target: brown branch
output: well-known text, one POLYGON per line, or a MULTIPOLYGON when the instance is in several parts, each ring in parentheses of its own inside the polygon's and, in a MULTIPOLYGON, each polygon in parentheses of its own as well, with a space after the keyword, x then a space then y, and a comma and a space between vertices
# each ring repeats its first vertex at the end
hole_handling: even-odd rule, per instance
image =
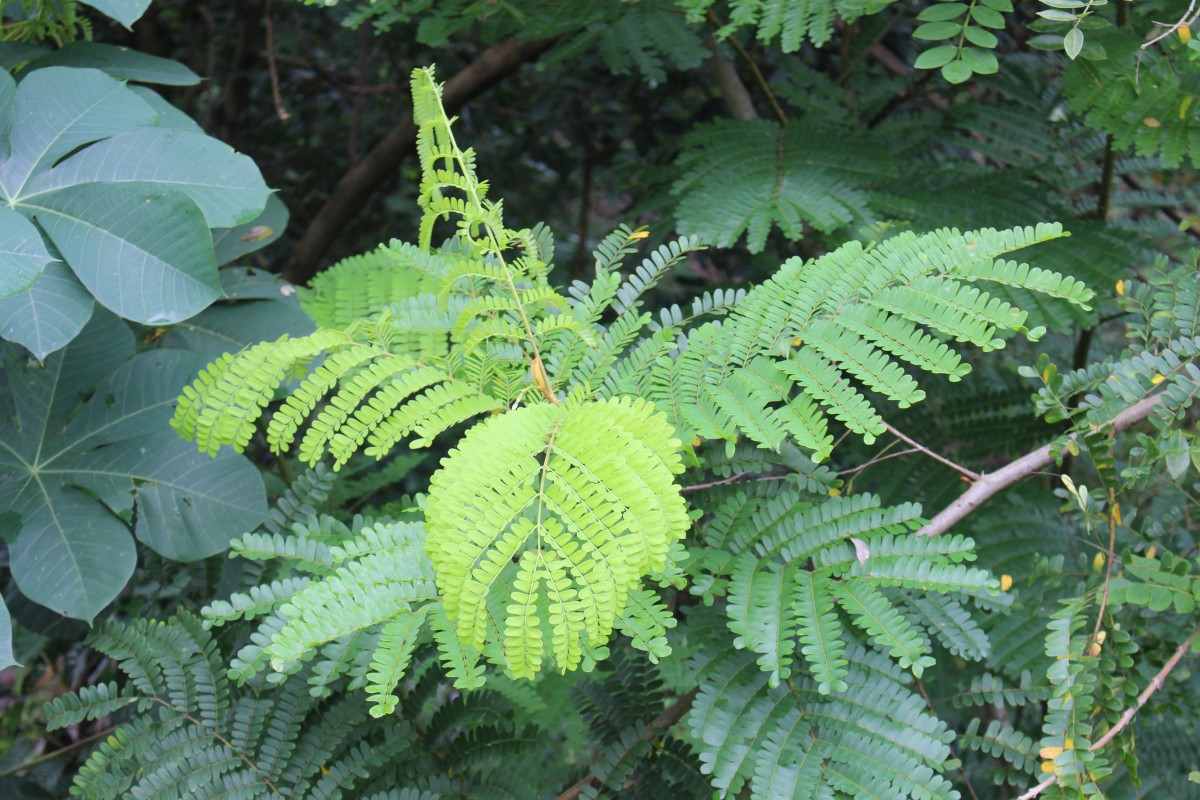
MULTIPOLYGON (((661 732, 665 732, 678 723, 690 709, 698 693, 698 688, 694 688, 680 697, 653 720, 637 741, 649 741, 661 732)), ((593 773, 588 775, 557 796, 556 800, 576 800, 588 785, 597 785, 601 783, 601 778, 593 773)))
POLYGON ((742 120, 758 119, 758 115, 747 87, 737 73, 736 68, 730 60, 720 53, 715 37, 710 37, 707 44, 712 54, 708 61, 709 68, 713 73, 731 118, 742 120))
POLYGON ((8 777, 48 762, 93 743, 110 735, 116 730, 115 726, 110 726, 88 736, 81 738, 62 747, 7 769, 0 771, 0 778, 8 777))
MULTIPOLYGON (((754 59, 735 37, 731 35, 726 40, 738 56, 749 68, 756 84, 767 100, 773 113, 780 125, 787 126, 787 117, 759 67, 754 59)), ((718 28, 723 27, 722 22, 711 9, 708 14, 708 20, 711 25, 718 28)))
POLYGON ((927 456, 947 466, 975 482, 983 478, 980 474, 959 465, 945 457, 920 444, 903 433, 890 424, 885 422, 886 429, 900 440, 908 444, 927 456))
MULTIPOLYGON (((372 194, 395 176, 395 172, 403 160, 415 151, 417 129, 409 112, 370 150, 362 160, 343 175, 298 242, 283 272, 284 279, 297 284, 306 283, 318 270, 319 262, 347 223, 360 212, 372 194)), ((485 51, 446 83, 443 92, 443 102, 448 114, 452 115, 468 102, 514 72, 522 65, 537 58, 554 43, 551 38, 525 42, 511 39, 485 51)))
MULTIPOLYGON (((1190 648, 1193 642, 1200 634, 1200 629, 1194 631, 1177 649, 1139 695, 1134 705, 1126 709, 1115 725, 1089 747, 1089 751, 1096 751, 1108 744, 1111 740, 1131 723, 1134 717, 1148 701, 1150 697, 1164 685, 1167 678, 1190 648)), ((1058 781, 1058 777, 1054 775, 1020 796, 1017 800, 1032 800, 1058 781)))
MULTIPOLYGON (((996 471, 983 476, 962 495, 919 531, 918 535, 932 536, 944 533, 994 495, 1016 482, 1045 469, 1054 461, 1049 444, 1019 458, 996 471)), ((1146 419, 1161 402, 1162 393, 1146 397, 1121 412, 1104 426, 1116 433, 1123 431, 1146 419)))
POLYGON ((267 58, 269 77, 275 111, 279 120, 286 122, 292 117, 284 106, 281 93, 279 75, 276 60, 274 37, 274 28, 272 14, 272 0, 267 0, 265 13, 267 58))
POLYGON ((786 480, 790 475, 762 475, 749 470, 740 472, 726 478, 711 481, 703 483, 684 486, 680 488, 680 492, 687 492, 698 491, 724 485, 730 484, 752 476, 755 481, 773 481, 786 480))

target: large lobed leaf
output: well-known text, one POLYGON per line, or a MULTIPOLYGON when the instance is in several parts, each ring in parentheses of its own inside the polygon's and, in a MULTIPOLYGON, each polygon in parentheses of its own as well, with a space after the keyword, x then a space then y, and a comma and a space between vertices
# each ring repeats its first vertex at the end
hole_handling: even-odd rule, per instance
POLYGON ((92 299, 123 317, 146 324, 169 324, 191 317, 222 296, 211 228, 232 228, 253 221, 263 209, 270 193, 252 161, 179 120, 182 115, 148 90, 135 90, 101 69, 54 64, 94 65, 134 79, 187 83, 196 77, 167 61, 138 58, 140 54, 96 45, 68 48, 38 60, 17 84, 9 74, 0 74, 0 186, 8 205, 0 214, 0 336, 23 345, 41 359, 70 342, 90 317, 92 299), (58 261, 70 269, 54 269, 58 261))
POLYGON ((252 528, 265 515, 265 494, 260 475, 250 462, 231 453, 211 460, 175 438, 166 424, 176 392, 201 363, 195 354, 164 349, 135 355, 132 334, 122 321, 105 312, 96 315, 76 341, 38 367, 10 353, 6 357, 0 401, 8 406, 0 431, 0 534, 8 544, 13 578, 27 597, 59 613, 89 621, 119 593, 132 573, 136 558, 133 536, 166 557, 186 561, 210 556, 224 549, 232 533, 252 528))

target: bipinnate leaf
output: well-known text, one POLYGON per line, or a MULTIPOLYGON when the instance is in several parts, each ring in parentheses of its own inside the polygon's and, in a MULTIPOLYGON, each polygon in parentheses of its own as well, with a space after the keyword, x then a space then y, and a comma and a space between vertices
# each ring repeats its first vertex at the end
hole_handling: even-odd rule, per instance
POLYGON ((505 412, 472 428, 433 476, 428 500, 426 549, 434 564, 445 607, 463 641, 480 650, 490 641, 500 642, 514 676, 532 677, 539 668, 546 648, 560 670, 576 668, 585 648, 606 642, 629 596, 648 572, 664 568, 670 543, 682 536, 688 524, 686 508, 672 475, 682 470, 678 441, 664 418, 646 401, 621 398, 569 407, 538 405, 505 412), (499 630, 492 625, 489 605, 499 601, 508 613, 499 630))

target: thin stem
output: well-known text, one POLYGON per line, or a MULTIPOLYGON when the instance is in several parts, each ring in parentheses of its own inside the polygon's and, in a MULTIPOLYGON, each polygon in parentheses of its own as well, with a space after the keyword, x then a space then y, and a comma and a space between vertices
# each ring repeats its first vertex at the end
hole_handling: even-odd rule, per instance
MULTIPOLYGON (((739 57, 749 68, 756 84, 768 101, 774 115, 780 124, 786 127, 788 119, 776 97, 754 59, 732 35, 726 39, 739 57)), ((716 14, 710 10, 708 16, 709 23, 719 28, 722 24, 716 14)))
POLYGON ((282 797, 284 796, 267 775, 262 772, 261 768, 247 757, 243 752, 239 750, 227 739, 188 713, 180 710, 166 701, 158 697, 150 697, 151 700, 178 714, 183 718, 206 731, 210 737, 225 746, 243 762, 258 774, 262 775, 262 782, 276 795, 282 797))
POLYGON ((709 482, 684 486, 679 489, 683 492, 699 491, 733 483, 750 476, 756 476, 754 479, 758 481, 772 481, 785 480, 790 476, 786 475, 758 475, 752 471, 743 471, 726 478, 715 480, 709 482))
MULTIPOLYGON (((561 401, 554 395, 553 386, 545 372, 539 348, 526 310, 520 299, 513 275, 506 262, 497 232, 489 225, 485 223, 488 237, 492 245, 492 251, 498 262, 521 319, 527 338, 533 352, 531 367, 535 382, 548 401, 555 405, 561 405, 561 401)), ((462 175, 468 175, 470 172, 456 141, 448 118, 443 107, 441 114, 449 144, 462 175)), ((483 206, 473 184, 467 182, 467 192, 475 210, 482 212, 483 206)))
MULTIPOLYGON (((690 709, 698 693, 698 688, 694 688, 680 697, 649 724, 636 742, 649 741, 660 733, 667 731, 680 721, 690 709)), ((588 786, 599 784, 602 780, 595 773, 591 773, 557 796, 556 800, 576 800, 588 786)))
POLYGON ((981 479, 982 475, 964 467, 920 444, 903 433, 890 424, 885 422, 886 429, 895 436, 929 457, 947 466, 965 476, 972 481, 977 481, 981 479))
POLYGON ((277 117, 282 121, 288 121, 292 115, 284 108, 281 94, 279 77, 275 55, 274 36, 274 30, 271 5, 271 0, 267 0, 265 12, 268 69, 274 106, 277 117))
MULTIPOLYGON (((1130 724, 1137 713, 1148 701, 1150 697, 1164 685, 1167 678, 1190 648, 1193 642, 1200 634, 1200 629, 1197 629, 1181 644, 1139 695, 1135 704, 1126 709, 1115 725, 1089 747, 1089 752, 1101 749, 1130 724)), ((1053 775, 1020 796, 1017 800, 1032 800, 1058 781, 1058 775, 1053 775)))
POLYGON ((861 472, 869 467, 887 460, 920 452, 917 448, 910 448, 903 450, 878 456, 858 466, 837 472, 836 475, 841 476, 861 472))
MULTIPOLYGON (((944 533, 994 495, 1016 482, 1039 472, 1052 464, 1051 445, 1046 445, 1019 458, 996 471, 983 476, 972 485, 965 493, 952 503, 919 531, 918 535, 939 535, 944 533)), ((1164 394, 1158 393, 1143 398, 1100 427, 1109 427, 1115 434, 1123 431, 1146 419, 1162 401, 1164 394)))
MULTIPOLYGON (((916 679, 915 684, 926 704, 928 710, 936 715, 936 711, 933 703, 928 693, 920 679, 916 679)), ((958 771, 962 780, 973 800, 980 800, 966 773, 965 766, 960 766, 958 771)), ((949 753, 952 758, 958 758, 952 745, 951 744, 949 753)))
POLYGON ((1096 213, 1096 218, 1103 223, 1107 221, 1109 216, 1115 171, 1115 153, 1112 134, 1107 134, 1105 142, 1105 151, 1099 190, 1100 191, 1096 213))
POLYGON ((1110 537, 1106 554, 1106 571, 1100 605, 1095 627, 1093 631, 1093 640, 1095 641, 1102 627, 1104 614, 1108 601, 1113 568, 1117 522, 1120 515, 1119 508, 1115 498, 1115 491, 1110 489, 1108 493, 1110 507, 1108 517, 1110 537))
POLYGON ((93 743, 109 735, 115 730, 115 726, 111 726, 64 746, 51 752, 22 763, 13 767, 0 771, 0 778, 8 777, 48 762, 93 743))

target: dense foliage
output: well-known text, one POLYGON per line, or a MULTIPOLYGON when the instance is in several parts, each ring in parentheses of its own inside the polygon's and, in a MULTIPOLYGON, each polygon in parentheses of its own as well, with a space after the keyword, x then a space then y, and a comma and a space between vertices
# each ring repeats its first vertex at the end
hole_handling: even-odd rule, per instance
POLYGON ((1200 257, 1194 249, 1199 59, 1189 6, 1064 0, 897 3, 832 0, 587 2, 374 0, 299 4, 24 0, 6 5, 0 35, 0 338, 0 793, 6 797, 473 798, 977 798, 1200 796, 1195 656, 1200 649, 1195 398, 1200 389, 1200 257), (193 28, 219 19, 238 30, 226 71, 219 37, 198 50, 193 28), (348 145, 346 172, 323 188, 333 154, 348 145), (376 123, 380 139, 363 153, 363 130, 376 123))

